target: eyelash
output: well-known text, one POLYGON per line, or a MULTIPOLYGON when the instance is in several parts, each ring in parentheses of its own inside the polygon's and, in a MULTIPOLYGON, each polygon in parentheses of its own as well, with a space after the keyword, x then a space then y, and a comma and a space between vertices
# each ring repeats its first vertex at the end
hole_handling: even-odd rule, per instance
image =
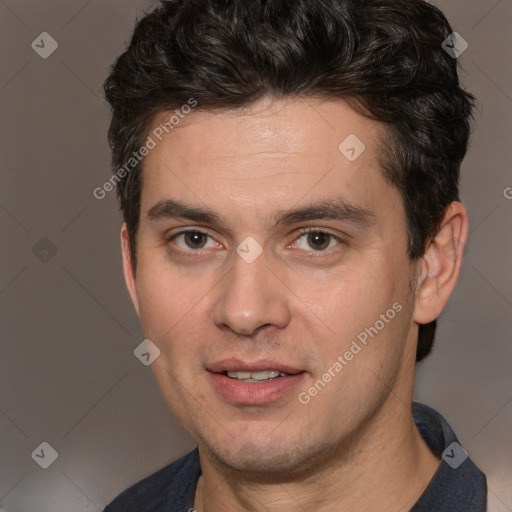
MULTIPOLYGON (((312 233, 324 234, 337 241, 339 245, 343 245, 344 241, 339 237, 323 229, 312 227, 306 227, 308 228, 303 228, 298 231, 298 236, 295 238, 293 243, 297 242, 302 236, 312 233)), ((208 232, 195 228, 193 229, 183 230, 168 237, 165 237, 166 244, 169 244, 178 237, 182 235, 186 235, 188 233, 195 233, 203 235, 213 239, 208 232)), ((191 249, 187 250, 179 248, 176 250, 190 257, 200 257, 202 250, 200 249, 195 250, 191 249)), ((320 257, 323 255, 331 253, 333 248, 329 249, 316 251, 312 249, 309 253, 309 257, 320 257)))

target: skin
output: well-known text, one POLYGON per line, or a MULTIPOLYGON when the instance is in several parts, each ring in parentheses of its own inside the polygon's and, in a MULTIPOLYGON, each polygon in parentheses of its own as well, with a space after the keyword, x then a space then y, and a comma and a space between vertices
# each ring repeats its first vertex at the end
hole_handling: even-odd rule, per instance
POLYGON ((434 320, 442 311, 457 281, 468 225, 466 210, 459 202, 448 207, 440 230, 422 258, 412 263, 407 256, 406 218, 399 192, 381 175, 378 154, 384 128, 354 112, 345 101, 297 100, 273 100, 266 98, 248 109, 217 112, 195 112, 159 142, 144 161, 140 227, 137 240, 137 269, 132 268, 126 225, 121 231, 126 282, 145 334, 162 352, 151 366, 168 405, 199 444, 202 472, 197 488, 195 506, 197 511, 340 511, 409 510, 427 486, 440 463, 420 437, 411 415, 418 324, 434 320), (217 394, 207 370, 213 362, 232 357, 253 361, 278 360, 304 372, 297 386, 275 401, 259 405, 234 403, 217 394), (298 400, 299 393, 307 391, 350 347, 353 340, 397 303, 403 307, 306 406, 298 400), (369 222, 320 218, 275 224, 278 213, 317 202, 340 199, 368 213, 369 222), (217 213, 220 223, 201 222, 147 213, 158 203, 170 199, 217 213), (355 161, 349 161, 337 148, 349 134, 356 134, 367 148, 355 161), (237 254, 236 247, 249 235, 262 247, 262 253, 250 264, 237 254), (309 228, 333 236, 308 237, 299 230, 309 228), (190 228, 208 234, 191 239, 180 233, 190 228))

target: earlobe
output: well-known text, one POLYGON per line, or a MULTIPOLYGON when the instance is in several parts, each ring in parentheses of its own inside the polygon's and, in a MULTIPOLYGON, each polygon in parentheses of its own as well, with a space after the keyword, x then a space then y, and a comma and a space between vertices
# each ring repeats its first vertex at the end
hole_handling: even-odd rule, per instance
POLYGON ((140 316, 136 285, 136 275, 131 256, 130 241, 126 223, 123 223, 120 234, 121 240, 122 255, 124 276, 126 285, 136 312, 140 316))
POLYGON ((446 209, 440 229, 434 238, 429 244, 421 260, 416 291, 416 301, 413 319, 420 324, 425 324, 431 322, 439 316, 444 308, 457 282, 461 267, 464 250, 467 241, 468 227, 468 218, 466 208, 459 202, 452 202, 446 209))

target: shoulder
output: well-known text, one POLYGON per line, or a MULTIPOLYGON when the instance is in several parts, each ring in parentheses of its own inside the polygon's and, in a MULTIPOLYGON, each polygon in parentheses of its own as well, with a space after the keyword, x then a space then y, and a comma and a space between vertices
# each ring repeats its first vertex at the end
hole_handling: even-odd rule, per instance
POLYGON ((103 512, 160 512, 166 509, 170 505, 178 505, 187 507, 192 503, 196 485, 200 474, 200 468, 198 451, 196 449, 128 488, 116 498, 105 508, 103 512))
POLYGON ((422 404, 413 403, 413 415, 419 431, 432 452, 442 459, 435 475, 420 499, 410 512, 419 512, 435 510, 439 512, 486 512, 487 490, 486 477, 474 463, 459 443, 457 437, 446 419, 433 409, 422 404))

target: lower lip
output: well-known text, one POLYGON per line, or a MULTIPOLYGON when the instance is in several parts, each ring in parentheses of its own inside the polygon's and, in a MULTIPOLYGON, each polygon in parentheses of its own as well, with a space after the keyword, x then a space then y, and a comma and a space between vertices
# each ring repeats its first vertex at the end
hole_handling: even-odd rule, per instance
POLYGON ((276 401, 294 388, 303 379, 304 373, 300 373, 276 378, 271 380, 254 383, 249 383, 239 380, 230 378, 223 374, 208 372, 213 382, 215 390, 224 398, 229 401, 241 404, 258 405, 276 401))

